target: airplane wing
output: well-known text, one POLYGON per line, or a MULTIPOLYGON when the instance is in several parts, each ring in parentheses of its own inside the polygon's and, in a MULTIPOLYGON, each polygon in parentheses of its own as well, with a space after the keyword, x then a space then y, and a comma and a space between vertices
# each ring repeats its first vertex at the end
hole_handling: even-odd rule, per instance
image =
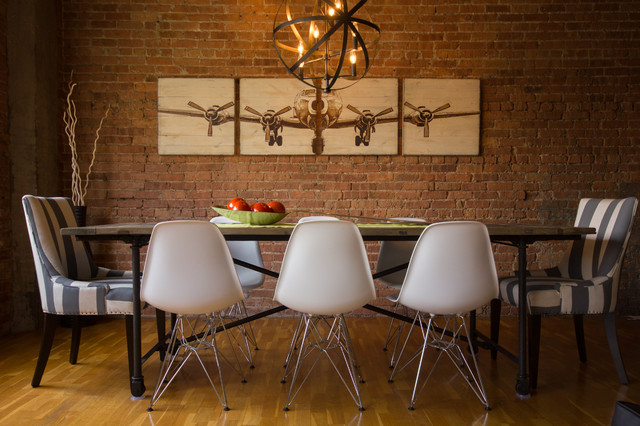
MULTIPOLYGON (((458 117, 463 116, 478 115, 481 113, 479 112, 460 112, 458 113, 454 113, 434 114, 432 118, 432 119, 445 118, 458 117)), ((412 114, 404 116, 403 120, 406 121, 411 121, 413 116, 413 112, 412 114)))
POLYGON ((177 115, 182 115, 191 117, 195 117, 202 118, 204 113, 200 112, 179 110, 173 110, 169 109, 163 110, 158 110, 158 113, 165 113, 177 115))
MULTIPOLYGON (((347 128, 355 126, 356 118, 351 120, 339 121, 334 122, 329 128, 331 129, 338 128, 347 128)), ((397 122, 399 118, 395 117, 378 117, 376 121, 376 126, 381 124, 388 123, 397 122)))
POLYGON ((479 112, 461 112, 459 113, 453 113, 437 114, 433 116, 433 119, 442 118, 446 118, 463 116, 478 115, 481 113, 479 112))
POLYGON ((309 127, 296 118, 283 118, 285 117, 281 118, 281 123, 283 127, 295 128, 304 129, 308 129, 309 127))
MULTIPOLYGON (((309 127, 302 123, 298 119, 292 118, 285 118, 281 117, 280 122, 283 127, 305 129, 309 127)), ((255 123, 260 123, 261 117, 255 116, 245 116, 241 115, 238 119, 242 122, 255 123)))

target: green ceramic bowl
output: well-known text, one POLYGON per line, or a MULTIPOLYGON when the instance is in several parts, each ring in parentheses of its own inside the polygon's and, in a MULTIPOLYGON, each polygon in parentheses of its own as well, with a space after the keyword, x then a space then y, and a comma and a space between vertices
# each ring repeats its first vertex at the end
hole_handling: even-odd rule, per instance
POLYGON ((290 213, 253 212, 249 211, 229 210, 227 208, 219 207, 212 207, 219 214, 232 220, 252 225, 270 225, 278 222, 285 218, 290 213))

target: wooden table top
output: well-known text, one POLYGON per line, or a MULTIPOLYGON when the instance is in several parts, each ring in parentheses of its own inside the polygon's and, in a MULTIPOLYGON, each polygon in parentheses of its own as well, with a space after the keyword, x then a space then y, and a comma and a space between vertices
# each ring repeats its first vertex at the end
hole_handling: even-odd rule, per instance
MULTIPOLYGON (((595 233, 595 229, 591 228, 567 226, 554 226, 527 224, 486 224, 492 240, 505 240, 510 241, 524 238, 530 241, 561 239, 576 239, 583 235, 595 233)), ((119 237, 136 236, 150 236, 155 223, 127 223, 123 224, 92 225, 83 227, 65 228, 61 230, 61 235, 72 235, 89 239, 119 239, 119 237)), ((296 223, 276 223, 278 224, 260 226, 243 224, 217 224, 224 235, 232 239, 287 240, 294 228, 296 223)), ((372 240, 395 239, 417 239, 427 225, 426 223, 358 223, 357 225, 364 239, 372 240)))

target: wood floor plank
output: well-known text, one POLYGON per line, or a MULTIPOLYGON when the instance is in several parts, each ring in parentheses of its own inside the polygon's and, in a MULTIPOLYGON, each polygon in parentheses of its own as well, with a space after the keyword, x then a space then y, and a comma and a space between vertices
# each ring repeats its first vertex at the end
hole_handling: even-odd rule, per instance
MULTIPOLYGON (((280 383, 284 360, 296 318, 267 318, 255 321, 254 328, 260 349, 254 353, 255 369, 247 369, 247 383, 243 383, 227 366, 223 368, 231 411, 223 411, 198 364, 190 363, 158 402, 153 412, 146 412, 160 366, 159 358, 155 355, 142 367, 147 389, 144 400, 130 400, 127 376, 127 360, 123 321, 118 319, 104 320, 84 329, 77 365, 68 364, 70 329, 58 328, 41 387, 33 389, 30 385, 40 342, 39 331, 0 338, 3 352, 0 362, 0 424, 121 424, 142 425, 183 424, 206 425, 381 425, 408 424, 437 425, 483 424, 490 425, 516 424, 533 425, 609 425, 616 400, 640 401, 639 321, 619 319, 618 326, 622 351, 630 381, 628 386, 620 385, 607 345, 601 318, 585 318, 588 363, 579 363, 571 318, 543 318, 538 390, 528 399, 519 399, 514 392, 517 365, 502 356, 493 362, 487 351, 480 351, 479 362, 492 411, 487 412, 448 360, 443 358, 417 402, 415 411, 408 410, 415 372, 414 366, 402 371, 393 383, 388 383, 390 351, 381 351, 388 324, 387 318, 347 318, 366 383, 360 386, 366 411, 360 412, 328 363, 320 362, 287 413, 283 411, 289 385, 280 383)), ((517 341, 516 318, 503 318, 500 341, 515 353, 517 341)), ((154 320, 146 317, 143 321, 143 349, 155 344, 154 320)), ((488 333, 488 320, 479 319, 479 330, 488 333)), ((434 361, 435 353, 426 356, 427 366, 434 361)))

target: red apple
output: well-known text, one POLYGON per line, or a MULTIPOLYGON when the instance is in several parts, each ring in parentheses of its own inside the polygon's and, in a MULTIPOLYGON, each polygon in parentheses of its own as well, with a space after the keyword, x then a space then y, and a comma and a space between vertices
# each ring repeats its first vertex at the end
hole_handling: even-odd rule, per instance
POLYGON ((234 198, 228 203, 227 207, 230 211, 231 210, 252 211, 250 206, 244 199, 240 198, 234 198))
POLYGON ((272 201, 268 203, 268 206, 276 213, 285 213, 286 211, 285 207, 281 202, 277 201, 272 201))
POLYGON ((258 203, 254 203, 251 207, 251 211, 256 212, 273 212, 273 210, 266 203, 260 202, 256 202, 258 203))

